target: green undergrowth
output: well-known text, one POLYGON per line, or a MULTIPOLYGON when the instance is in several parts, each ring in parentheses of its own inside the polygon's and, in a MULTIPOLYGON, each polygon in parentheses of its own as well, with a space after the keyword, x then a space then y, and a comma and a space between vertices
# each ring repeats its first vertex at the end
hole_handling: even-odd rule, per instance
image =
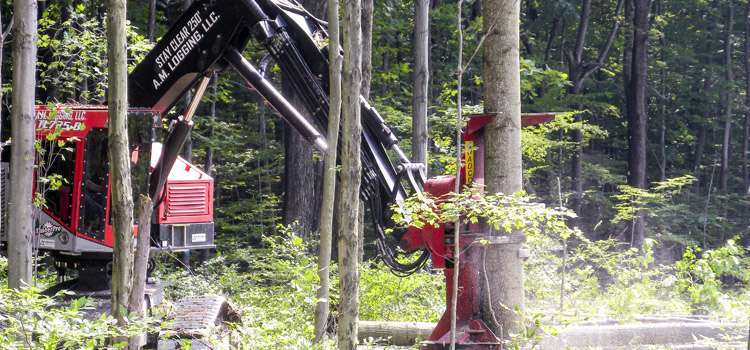
MULTIPOLYGON (((211 294, 225 294, 241 315, 242 323, 231 326, 233 346, 251 346, 255 348, 294 349, 321 348, 311 342, 314 333, 313 322, 313 313, 319 281, 317 274, 317 259, 311 253, 311 243, 283 229, 281 234, 273 237, 264 237, 260 248, 244 248, 220 253, 191 272, 183 270, 162 270, 162 279, 166 286, 166 298, 173 300, 192 295, 211 294)), ((400 278, 394 275, 382 264, 365 262, 360 271, 360 320, 437 321, 444 308, 444 288, 441 273, 420 273, 407 278, 400 278)), ((331 286, 331 316, 329 320, 329 330, 334 331, 338 302, 338 275, 335 263, 332 267, 331 286)), ((321 347, 331 346, 329 342, 321 347)))
MULTIPOLYGON (((639 315, 699 315, 721 321, 746 322, 750 306, 750 257, 748 250, 733 240, 711 251, 689 246, 680 261, 667 265, 656 264, 653 253, 658 241, 647 240, 644 250, 639 252, 613 240, 593 241, 572 238, 564 242, 545 235, 529 235, 527 244, 531 254, 525 265, 526 309, 524 317, 551 332, 558 326, 585 321, 611 319, 626 322, 637 321, 639 315), (568 254, 563 254, 563 242, 568 254)), ((167 301, 173 301, 191 295, 218 294, 226 296, 241 315, 242 323, 230 325, 231 343, 217 343, 214 348, 325 349, 334 346, 333 339, 322 345, 313 345, 313 313, 318 285, 316 257, 312 253, 313 244, 285 230, 279 230, 280 234, 264 238, 258 248, 243 248, 222 252, 190 271, 162 264, 157 272, 164 283, 167 301)), ((88 304, 84 298, 65 306, 59 302, 62 295, 47 298, 34 288, 17 291, 1 288, 0 296, 0 348, 99 349, 109 337, 127 332, 116 327, 112 319, 104 316, 94 320, 85 320, 82 313, 88 304)), ((445 300, 443 275, 438 271, 423 271, 405 278, 395 276, 381 262, 364 262, 360 272, 360 320, 379 320, 435 322, 443 312, 445 300)), ((332 268, 331 312, 329 331, 334 332, 338 305, 337 270, 335 264, 332 268)), ((0 282, 5 284, 7 261, 0 258, 0 282)), ((521 340, 538 337, 540 332, 530 332, 520 336, 521 340)))

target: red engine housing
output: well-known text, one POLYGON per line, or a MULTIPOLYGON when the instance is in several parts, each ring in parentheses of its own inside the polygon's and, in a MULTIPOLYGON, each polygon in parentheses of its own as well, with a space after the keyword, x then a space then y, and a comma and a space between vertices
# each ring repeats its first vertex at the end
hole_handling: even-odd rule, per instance
MULTIPOLYGON (((35 223, 36 242, 39 248, 69 255, 93 253, 109 253, 114 244, 110 207, 111 193, 107 156, 107 133, 108 111, 106 106, 58 105, 52 107, 42 105, 36 107, 36 128, 37 150, 35 191, 41 194, 44 204, 37 212, 35 223)), ((179 157, 168 177, 164 198, 155 208, 151 226, 148 231, 152 236, 155 248, 181 250, 213 247, 213 179, 207 174, 183 159, 179 157)), ((128 130, 131 154, 131 171, 134 193, 147 193, 149 175, 161 152, 161 144, 153 141, 161 123, 160 114, 156 111, 145 109, 129 109, 128 114, 128 130)), ((133 232, 138 231, 137 222, 133 232)))

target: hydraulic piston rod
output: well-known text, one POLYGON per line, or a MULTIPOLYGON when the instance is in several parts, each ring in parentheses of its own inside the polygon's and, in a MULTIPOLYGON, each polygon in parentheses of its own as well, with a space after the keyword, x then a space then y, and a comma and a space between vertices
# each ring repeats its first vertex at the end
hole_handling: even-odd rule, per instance
POLYGON ((295 108, 290 103, 270 82, 263 77, 253 65, 244 58, 238 50, 234 48, 229 48, 225 56, 229 63, 245 80, 248 85, 253 88, 279 112, 280 116, 292 126, 307 140, 315 145, 319 150, 323 151, 327 150, 327 142, 325 137, 318 131, 316 127, 295 108))

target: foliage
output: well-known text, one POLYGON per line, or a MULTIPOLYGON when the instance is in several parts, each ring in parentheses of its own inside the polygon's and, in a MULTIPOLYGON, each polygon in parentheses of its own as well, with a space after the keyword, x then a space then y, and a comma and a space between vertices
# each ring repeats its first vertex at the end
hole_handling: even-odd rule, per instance
MULTIPOLYGON (((107 85, 106 60, 106 41, 105 24, 103 18, 91 17, 86 3, 69 4, 61 3, 50 3, 45 9, 38 23, 39 27, 38 47, 43 58, 38 61, 39 85, 45 92, 46 97, 59 101, 77 100, 81 102, 96 101, 103 101, 107 85)), ((127 26, 127 32, 129 61, 131 69, 135 67, 134 63, 140 61, 152 47, 132 26, 127 26)))
MULTIPOLYGON (((100 349, 106 347, 111 337, 137 334, 149 328, 145 320, 132 320, 127 329, 118 328, 116 320, 106 315, 93 319, 84 316, 90 306, 90 300, 83 298, 75 299, 63 305, 59 301, 65 296, 61 293, 53 297, 42 295, 39 289, 31 287, 18 290, 8 289, 3 287, 0 291, 0 348, 9 349, 23 348, 30 349, 100 349)), ((115 344, 114 348, 124 348, 125 344, 115 344)))
POLYGON ((615 207, 618 212, 613 219, 614 223, 632 220, 637 213, 645 214, 647 216, 657 210, 669 205, 669 200, 679 194, 682 189, 695 181, 695 178, 691 175, 684 175, 686 176, 677 177, 662 181, 656 182, 652 189, 646 190, 626 185, 618 186, 621 193, 613 196, 616 201, 615 207))

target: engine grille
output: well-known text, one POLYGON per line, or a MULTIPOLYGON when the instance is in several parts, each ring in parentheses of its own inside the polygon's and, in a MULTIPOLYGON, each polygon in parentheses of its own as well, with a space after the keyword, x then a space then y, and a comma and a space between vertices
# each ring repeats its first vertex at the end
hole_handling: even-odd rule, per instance
POLYGON ((166 209, 163 215, 167 218, 184 217, 190 217, 210 215, 210 211, 209 196, 211 195, 209 183, 197 183, 196 182, 183 184, 179 183, 168 183, 167 188, 166 209))

